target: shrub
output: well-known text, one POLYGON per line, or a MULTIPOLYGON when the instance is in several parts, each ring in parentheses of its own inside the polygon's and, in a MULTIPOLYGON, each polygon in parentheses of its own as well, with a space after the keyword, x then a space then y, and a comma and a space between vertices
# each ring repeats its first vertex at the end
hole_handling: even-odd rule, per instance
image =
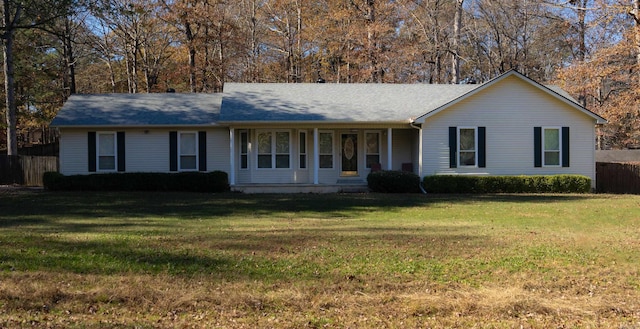
POLYGON ((586 193, 591 191, 591 180, 589 177, 580 175, 557 175, 517 176, 474 176, 452 175, 435 175, 423 177, 423 185, 428 193, 433 193, 586 193))
POLYGON ((67 176, 54 172, 48 172, 43 175, 43 182, 46 189, 53 190, 114 191, 178 191, 201 192, 221 192, 229 190, 228 177, 227 172, 217 171, 205 173, 198 172, 180 173, 114 173, 83 175, 75 175, 67 176))
POLYGON ((379 171, 370 173, 367 177, 368 186, 370 190, 374 192, 391 193, 416 193, 420 192, 420 180, 419 176, 411 172, 393 171, 379 171))

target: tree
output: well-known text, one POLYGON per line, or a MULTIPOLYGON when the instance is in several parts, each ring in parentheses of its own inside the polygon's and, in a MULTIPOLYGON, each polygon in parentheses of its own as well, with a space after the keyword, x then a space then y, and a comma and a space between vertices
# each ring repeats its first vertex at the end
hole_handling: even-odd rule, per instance
POLYGON ((460 79, 460 59, 459 48, 458 46, 460 42, 460 31, 462 27, 462 23, 463 7, 464 0, 456 0, 456 7, 455 14, 453 31, 452 50, 452 65, 451 69, 452 73, 452 84, 458 84, 460 79))
POLYGON ((2 22, 0 38, 2 39, 4 60, 5 96, 6 109, 7 155, 17 155, 17 108, 15 94, 14 58, 13 58, 15 35, 17 31, 40 28, 52 23, 58 18, 68 16, 73 9, 75 4, 74 0, 61 0, 57 1, 37 0, 4 0, 2 8, 2 22))

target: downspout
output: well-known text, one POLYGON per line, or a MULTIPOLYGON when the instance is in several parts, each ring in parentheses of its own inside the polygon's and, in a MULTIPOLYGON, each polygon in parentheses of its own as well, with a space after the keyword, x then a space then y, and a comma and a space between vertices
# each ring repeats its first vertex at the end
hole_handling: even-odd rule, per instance
MULTIPOLYGON (((416 125, 415 125, 414 121, 415 122, 413 118, 412 117, 409 123, 411 127, 417 130, 419 130, 420 134, 420 138, 422 135, 421 136, 422 131, 422 128, 416 125)), ((419 187, 421 191, 423 194, 427 194, 426 190, 425 189, 422 184, 422 177, 418 176, 420 177, 419 187)), ((422 149, 420 146, 420 152, 419 157, 422 158, 422 149)), ((419 166, 421 169, 422 165, 421 161, 420 160, 419 166)), ((422 142, 421 137, 420 139, 420 145, 422 142)))

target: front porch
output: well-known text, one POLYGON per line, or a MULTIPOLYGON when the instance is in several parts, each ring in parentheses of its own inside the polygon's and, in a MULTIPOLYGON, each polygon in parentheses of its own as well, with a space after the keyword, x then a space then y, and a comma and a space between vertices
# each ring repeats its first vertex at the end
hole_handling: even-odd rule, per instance
POLYGON ((271 193, 275 194, 284 193, 315 193, 319 194, 326 193, 368 193, 369 189, 366 181, 355 181, 351 180, 342 182, 340 180, 334 184, 243 184, 231 186, 231 191, 250 194, 271 193))
POLYGON ((229 127, 230 163, 229 181, 233 190, 251 193, 283 192, 316 193, 347 191, 366 191, 366 177, 370 172, 378 170, 401 170, 416 171, 412 164, 419 162, 418 131, 405 123, 383 125, 359 124, 329 124, 319 127, 309 124, 287 128, 280 126, 253 126, 229 127), (412 168, 405 168, 408 164, 412 168))

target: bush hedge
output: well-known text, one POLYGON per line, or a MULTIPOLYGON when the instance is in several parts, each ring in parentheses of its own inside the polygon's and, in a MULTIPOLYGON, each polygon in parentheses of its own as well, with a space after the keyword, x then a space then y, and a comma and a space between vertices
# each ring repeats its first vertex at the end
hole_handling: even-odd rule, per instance
POLYGON ((367 177, 368 186, 371 191, 385 193, 416 193, 420 192, 419 183, 420 185, 420 177, 414 173, 398 171, 379 171, 370 173, 367 177))
POLYGON ((587 193, 591 191, 591 178, 580 175, 549 175, 527 176, 475 176, 453 175, 434 175, 432 176, 425 176, 423 180, 423 186, 428 193, 587 193))
POLYGON ((228 177, 227 172, 217 171, 204 173, 199 172, 171 173, 113 173, 82 175, 74 175, 66 176, 56 172, 48 172, 43 175, 43 182, 46 189, 53 190, 82 191, 177 191, 200 192, 223 192, 229 190, 228 177))

